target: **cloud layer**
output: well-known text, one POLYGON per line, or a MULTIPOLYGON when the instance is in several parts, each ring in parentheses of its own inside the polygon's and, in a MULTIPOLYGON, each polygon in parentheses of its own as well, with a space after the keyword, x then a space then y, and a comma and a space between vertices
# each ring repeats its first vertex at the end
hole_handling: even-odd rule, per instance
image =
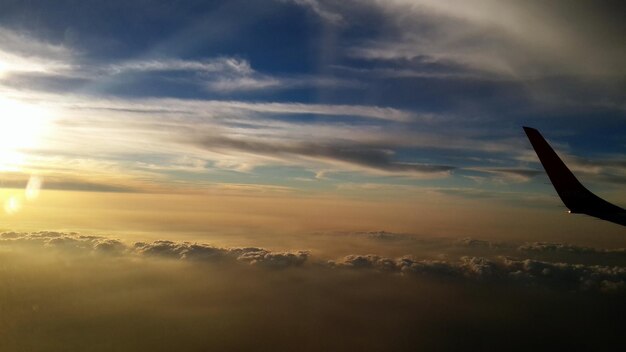
MULTIPOLYGON (((517 258, 497 255, 516 248, 518 254, 535 253, 563 253, 581 256, 589 255, 615 257, 622 263, 626 258, 624 249, 610 250, 555 243, 528 243, 517 247, 504 244, 493 244, 487 241, 465 239, 457 243, 461 245, 476 248, 490 248, 493 252, 488 257, 474 256, 462 256, 457 260, 452 259, 444 260, 422 259, 406 256, 395 259, 376 255, 348 255, 340 259, 326 262, 315 259, 312 265, 333 268, 371 269, 388 273, 398 273, 446 279, 459 279, 483 282, 537 286, 545 285, 552 288, 574 290, 583 290, 622 291, 626 288, 626 268, 622 266, 590 265, 517 258)), ((0 234, 0 243, 4 246, 34 246, 38 250, 45 248, 96 253, 122 255, 137 255, 151 257, 175 259, 187 261, 212 263, 237 262, 275 269, 303 266, 310 257, 309 251, 303 250, 292 252, 275 252, 255 247, 233 248, 221 248, 205 244, 160 240, 149 243, 145 242, 138 242, 129 247, 118 240, 97 236, 89 236, 72 233, 48 232, 24 233, 7 232, 0 234)), ((367 234, 372 240, 389 239, 392 234, 376 232, 374 236, 367 234)), ((455 247, 454 241, 447 246, 455 247)), ((450 250, 443 248, 443 254, 450 250)))
MULTIPOLYGON (((303 251, 271 251, 255 247, 218 247, 202 244, 161 240, 128 244, 105 237, 58 232, 0 234, 0 301, 2 334, 1 349, 46 351, 61 349, 104 351, 165 351, 174 349, 199 350, 214 348, 221 350, 247 350, 271 345, 275 351, 301 350, 306 351, 356 349, 366 351, 386 350, 411 351, 416 349, 453 351, 462 348, 534 348, 550 341, 562 346, 608 349, 622 339, 620 324, 624 311, 624 257, 618 266, 572 264, 529 259, 487 258, 508 249, 525 255, 530 248, 555 247, 571 253, 573 245, 528 244, 522 247, 470 239, 422 242, 439 253, 440 259, 391 258, 377 255, 350 255, 329 263, 303 251), (464 256, 454 259, 458 251, 484 251, 485 256, 464 256), (570 341, 573 333, 588 336, 590 341, 570 341)), ((354 233, 361 240, 388 243, 391 232, 382 237, 354 233)), ((598 258, 614 252, 595 249, 592 254, 598 258)), ((577 256, 587 256, 591 250, 573 249, 577 256)), ((338 246, 344 237, 335 239, 338 246)), ((407 237, 397 234, 398 241, 407 237)))
POLYGON ((365 268, 379 270, 387 272, 398 272, 416 275, 423 275, 440 278, 462 278, 481 281, 519 283, 530 285, 545 285, 576 290, 591 290, 598 289, 606 291, 622 290, 626 289, 626 267, 616 267, 592 266, 562 263, 552 263, 528 259, 522 260, 503 258, 499 260, 492 260, 482 257, 462 257, 460 261, 454 262, 435 260, 416 260, 412 258, 400 258, 396 260, 372 255, 350 255, 337 262, 332 262, 333 265, 359 269, 365 268))

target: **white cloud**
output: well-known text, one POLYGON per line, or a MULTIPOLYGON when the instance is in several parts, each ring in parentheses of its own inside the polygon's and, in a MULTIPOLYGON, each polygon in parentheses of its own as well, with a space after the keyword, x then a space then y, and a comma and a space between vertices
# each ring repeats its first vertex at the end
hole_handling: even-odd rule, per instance
POLYGON ((380 39, 369 40, 353 47, 350 52, 355 56, 370 59, 416 59, 424 62, 449 64, 489 75, 528 79, 551 75, 568 74, 576 76, 587 76, 623 74, 626 70, 624 52, 614 42, 620 33, 596 33, 596 19, 588 13, 598 10, 590 3, 576 7, 568 6, 567 2, 559 2, 551 6, 536 1, 507 1, 485 0, 472 1, 402 0, 373 0, 368 2, 380 9, 397 30, 380 39), (570 25, 571 20, 581 22, 574 26, 570 25))
POLYGON ((254 73, 250 63, 246 60, 229 57, 220 57, 203 60, 162 59, 148 59, 127 61, 108 66, 107 70, 113 73, 122 73, 130 71, 193 71, 205 73, 230 73, 242 75, 248 75, 254 73))
POLYGON ((306 8, 308 9, 324 20, 330 23, 334 24, 338 24, 343 23, 344 20, 342 15, 336 12, 330 10, 321 2, 317 0, 279 0, 285 2, 291 2, 306 8))
POLYGON ((248 92, 268 89, 272 90, 309 87, 322 87, 355 86, 356 82, 346 81, 330 77, 291 76, 279 77, 257 72, 248 60, 235 57, 216 57, 192 60, 172 57, 148 58, 140 58, 108 63, 84 60, 73 50, 64 46, 51 44, 29 36, 0 28, 0 77, 14 75, 32 74, 45 75, 49 78, 70 79, 80 79, 83 86, 88 83, 93 87, 105 85, 115 81, 117 77, 130 73, 136 73, 149 75, 159 73, 165 75, 177 72, 193 74, 189 77, 176 79, 192 86, 204 87, 214 93, 232 94, 238 92, 248 92))
POLYGON ((77 54, 70 49, 62 45, 57 45, 42 41, 25 33, 13 31, 0 27, 0 79, 6 75, 14 73, 31 73, 56 74, 67 73, 73 68, 72 63, 72 58, 77 54))
MULTIPOLYGON (((107 164, 107 168, 97 167, 92 170, 122 170, 126 173, 137 171, 153 180, 162 170, 199 172, 197 163, 212 165, 218 168, 247 172, 261 165, 294 165, 316 170, 355 171, 384 176, 398 174, 429 177, 447 177, 449 168, 440 168, 427 161, 394 161, 394 151, 398 148, 432 148, 508 152, 516 150, 517 146, 506 140, 499 142, 486 142, 456 135, 453 130, 449 135, 408 130, 403 124, 423 119, 420 115, 408 111, 385 107, 357 105, 310 104, 281 102, 250 102, 227 100, 192 100, 168 98, 106 98, 83 95, 32 93, 6 90, 8 98, 37 103, 55 112, 55 122, 41 149, 45 154, 32 158, 38 164, 30 166, 42 170, 49 166, 88 170, 96 160, 83 163, 97 154, 107 164), (315 115, 329 118, 308 122, 301 119, 302 115, 315 115), (180 164, 181 158, 192 158, 196 164, 192 168, 180 164), (145 155, 158 161, 129 160, 138 155, 145 155), (264 144, 262 149, 249 148, 246 143, 264 144), (354 117, 364 121, 357 125, 349 123, 354 117), (204 143, 216 138, 224 143, 204 143)), ((425 120, 432 121, 434 117, 427 115, 425 120)))
POLYGON ((278 79, 271 77, 225 77, 206 83, 209 90, 221 93, 229 93, 235 91, 252 91, 257 90, 278 88, 285 84, 278 79))

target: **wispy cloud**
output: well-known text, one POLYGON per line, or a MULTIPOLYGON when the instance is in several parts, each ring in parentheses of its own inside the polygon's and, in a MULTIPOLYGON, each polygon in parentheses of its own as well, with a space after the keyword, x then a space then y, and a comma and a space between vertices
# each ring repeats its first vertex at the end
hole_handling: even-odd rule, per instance
POLYGON ((484 152, 509 153, 517 148, 516 143, 485 141, 456 135, 453 131, 448 134, 413 131, 405 127, 421 121, 432 123, 438 118, 393 108, 373 106, 207 100, 163 98, 130 98, 28 93, 8 89, 8 97, 36 102, 56 113, 53 127, 45 137, 45 148, 34 151, 29 169, 57 174, 66 173, 68 177, 79 173, 95 175, 108 170, 106 177, 110 179, 117 173, 130 175, 134 178, 159 182, 167 180, 174 172, 203 172, 214 168, 247 172, 264 165, 291 165, 313 170, 354 171, 381 176, 407 176, 415 178, 438 178, 450 176, 451 171, 460 167, 450 163, 439 163, 417 153, 423 149, 459 150, 484 152), (412 157, 395 157, 406 148, 412 151, 412 157), (193 166, 180 162, 181 157, 195 160, 193 166), (104 162, 107 167, 97 166, 93 162, 104 162), (97 154, 100 160, 91 160, 97 154))
POLYGON ((150 183, 162 183, 181 173, 205 173, 214 168, 247 172, 264 165, 288 165, 317 170, 324 169, 347 170, 384 175, 398 175, 427 177, 447 177, 454 166, 394 158, 395 150, 404 143, 392 133, 381 133, 378 125, 379 121, 400 124, 413 118, 413 114, 397 109, 369 106, 188 100, 165 98, 141 99, 103 98, 73 95, 27 94, 9 91, 11 98, 37 102, 54 113, 54 118, 38 148, 31 148, 25 169, 42 174, 56 181, 49 185, 65 186, 74 189, 84 189, 81 185, 110 184, 110 189, 131 188, 145 188, 150 183), (309 123, 300 119, 303 114, 329 118, 329 123, 309 123), (358 128, 345 123, 354 119, 372 122, 358 128), (284 113, 285 119, 275 119, 284 113))
POLYGON ((305 7, 324 20, 334 24, 341 24, 344 20, 342 15, 336 12, 332 11, 326 7, 325 3, 321 2, 317 0, 278 0, 284 2, 289 2, 305 7))
POLYGON ((500 182, 514 182, 512 183, 526 182, 530 181, 534 177, 543 174, 543 171, 535 169, 517 168, 468 168, 468 170, 475 171, 491 174, 493 180, 500 182))
MULTIPOLYGON (((573 172, 584 180, 588 180, 602 183, 615 184, 623 184, 626 179, 626 164, 620 156, 609 154, 601 154, 597 155, 592 158, 572 155, 569 146, 559 144, 558 153, 567 165, 573 172)), ((519 155, 517 159, 526 163, 534 163, 537 171, 541 174, 542 167, 540 166, 539 161, 534 153, 530 152, 519 155)))
POLYGON ((105 68, 111 73, 122 73, 131 71, 143 71, 147 72, 154 71, 192 71, 202 73, 231 73, 245 75, 255 73, 247 60, 225 57, 219 57, 217 58, 202 60, 162 59, 149 59, 125 61, 118 64, 113 64, 105 68))
POLYGON ((354 144, 302 142, 292 142, 286 143, 281 141, 271 142, 264 140, 236 139, 223 136, 207 136, 197 138, 197 145, 210 150, 218 150, 222 149, 233 150, 251 154, 257 154, 291 158, 300 156, 301 157, 317 159, 335 164, 340 164, 344 163, 361 167, 394 173, 440 174, 450 172, 455 167, 444 165, 431 165, 396 161, 392 159, 393 152, 374 145, 354 144))
POLYGON ((379 40, 372 40, 353 47, 350 53, 361 58, 390 60, 413 59, 426 63, 435 62, 461 67, 490 75, 518 78, 533 78, 560 73, 578 76, 623 74, 625 69, 623 53, 613 44, 621 34, 617 31, 604 33, 604 38, 598 41, 593 29, 596 19, 588 15, 588 11, 607 11, 590 3, 572 8, 564 1, 549 7, 532 2, 507 2, 484 0, 471 2, 459 1, 404 0, 376 1, 369 2, 384 13, 391 26, 395 26, 398 30, 379 40), (590 26, 571 27, 562 25, 567 21, 585 22, 590 26), (573 57, 585 57, 580 60, 569 60, 573 57))
POLYGON ((38 39, 22 32, 17 32, 0 27, 0 78, 7 75, 15 73, 67 74, 72 70, 71 58, 77 54, 67 46, 52 44, 38 39))
POLYGON ((152 77, 156 74, 167 76, 182 73, 189 75, 184 78, 176 76, 175 80, 184 81, 190 85, 198 86, 214 93, 228 94, 264 90, 283 90, 295 88, 334 87, 351 87, 358 86, 355 82, 332 77, 321 77, 302 75, 289 75, 277 76, 256 71, 248 60, 237 57, 226 57, 222 56, 199 59, 187 59, 167 57, 150 57, 103 62, 85 59, 75 51, 65 46, 49 44, 36 38, 14 32, 0 27, 0 75, 12 78, 8 83, 28 86, 28 82, 45 79, 52 80, 76 80, 80 86, 97 87, 109 84, 129 74, 134 74, 133 79, 138 80, 152 77))

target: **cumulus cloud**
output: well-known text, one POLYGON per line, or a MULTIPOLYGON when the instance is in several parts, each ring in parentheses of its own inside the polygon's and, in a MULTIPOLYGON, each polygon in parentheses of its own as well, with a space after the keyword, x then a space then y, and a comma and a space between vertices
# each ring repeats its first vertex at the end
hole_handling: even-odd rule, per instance
POLYGON ((361 269, 365 268, 391 272, 420 275, 442 278, 462 278, 483 281, 495 281, 513 283, 522 283, 528 285, 547 285, 551 287, 586 290, 591 289, 609 290, 626 288, 626 267, 591 266, 579 264, 553 263, 528 259, 520 260, 505 258, 493 260, 482 257, 463 257, 458 261, 428 260, 418 260, 407 257, 396 259, 386 258, 373 255, 350 255, 337 262, 331 262, 331 266, 337 266, 361 269))
POLYGON ((392 271, 396 269, 396 265, 395 261, 389 258, 386 258, 375 255, 348 255, 338 262, 332 261, 328 263, 332 266, 343 266, 357 269, 368 268, 373 268, 382 270, 387 271, 392 271))
POLYGON ((186 260, 199 261, 219 261, 229 259, 250 264, 274 268, 284 268, 294 266, 299 266, 305 263, 308 257, 308 252, 304 251, 298 251, 293 253, 285 252, 273 252, 260 248, 251 247, 245 248, 220 248, 204 244, 180 243, 164 240, 160 240, 152 243, 147 243, 139 242, 134 244, 134 249, 139 253, 150 256, 156 256, 186 260))
POLYGON ((583 255, 589 254, 606 255, 626 255, 626 248, 613 248, 611 249, 577 245, 568 243, 546 242, 529 242, 521 244, 517 244, 513 242, 497 242, 468 237, 453 240, 453 244, 470 247, 489 248, 496 250, 501 249, 514 249, 518 251, 530 253, 561 253, 583 255))
MULTIPOLYGON (((430 241, 441 245, 441 253, 452 253, 451 248, 459 245, 474 248, 486 248, 495 252, 493 256, 462 256, 457 259, 450 258, 438 259, 417 259, 411 255, 394 258, 371 254, 364 255, 352 254, 330 261, 313 260, 310 269, 320 265, 336 269, 366 269, 399 274, 422 276, 430 278, 474 281, 529 286, 545 286, 557 289, 614 291, 626 288, 626 268, 623 264, 625 249, 599 249, 560 243, 528 243, 518 246, 469 238, 447 241, 430 241), (579 255, 598 254, 621 258, 617 265, 582 264, 567 262, 552 262, 501 254, 516 254, 510 249, 517 249, 518 253, 549 252, 562 252, 579 255)), ((108 237, 48 231, 28 233, 7 232, 0 234, 0 246, 35 248, 46 248, 77 253, 110 254, 170 259, 193 263, 221 264, 238 263, 274 269, 304 266, 310 260, 310 251, 300 250, 290 252, 274 251, 256 247, 240 247, 224 248, 201 243, 179 242, 160 240, 152 242, 139 242, 129 245, 108 237)), ((394 234, 378 231, 364 234, 388 238, 394 234)))
POLYGON ((77 233, 67 233, 51 231, 42 231, 38 232, 26 233, 10 232, 0 233, 0 245, 20 245, 39 246, 62 249, 88 251, 112 253, 120 253, 126 251, 126 246, 118 240, 112 239, 106 237, 89 235, 81 235, 77 233))
POLYGON ((130 246, 118 240, 101 236, 83 235, 76 233, 68 233, 49 231, 28 233, 7 232, 0 234, 0 245, 25 245, 58 249, 63 250, 78 250, 88 253, 100 253, 117 254, 126 253, 130 255, 138 255, 150 257, 158 257, 201 262, 215 262, 227 260, 273 268, 283 268, 303 265, 309 257, 309 253, 305 251, 287 252, 274 252, 261 248, 250 247, 242 248, 221 248, 205 244, 182 242, 175 242, 167 240, 158 240, 150 243, 138 242, 130 246))
POLYGON ((234 252, 239 254, 237 260, 250 263, 252 265, 256 265, 265 266, 273 268, 279 268, 303 265, 308 257, 308 252, 304 251, 299 251, 295 253, 275 253, 260 249, 241 249, 239 250, 234 250, 234 252))

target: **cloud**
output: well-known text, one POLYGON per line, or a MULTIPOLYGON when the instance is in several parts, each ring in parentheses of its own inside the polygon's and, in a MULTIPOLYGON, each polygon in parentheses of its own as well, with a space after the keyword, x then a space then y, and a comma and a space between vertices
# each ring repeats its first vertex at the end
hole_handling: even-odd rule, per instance
MULTIPOLYGON (((295 102, 277 102, 159 98, 125 98, 80 94, 28 94, 7 86, 5 92, 20 99, 44 101, 62 117, 55 121, 56 132, 63 131, 63 135, 51 138, 56 145, 47 144, 56 156, 68 151, 103 156, 107 162, 119 163, 125 158, 150 152, 158 154, 158 158, 168 161, 181 156, 175 153, 188 153, 217 168, 249 172, 258 166, 271 164, 324 167, 333 166, 342 170, 374 172, 382 175, 403 174, 447 177, 453 166, 410 160, 393 160, 399 146, 440 147, 452 149, 472 147, 491 150, 502 147, 463 138, 451 138, 427 132, 417 133, 400 125, 436 119, 435 115, 382 106, 335 104, 310 104, 295 102), (221 154, 211 152, 200 154, 197 150, 184 147, 171 135, 184 137, 190 132, 204 129, 223 132, 221 154), (240 139, 265 139, 269 134, 274 138, 255 153, 242 144, 240 139), (79 143, 86 132, 93 137, 92 141, 104 139, 101 143, 79 143), (171 141, 163 143, 163 135, 170 136, 171 141), (442 137, 451 141, 442 146, 442 137), (117 135, 112 140, 108 134, 113 132, 117 135), (301 138, 302 143, 293 143, 296 138, 301 138), (350 124, 351 120, 357 120, 359 125, 350 124), (382 128, 388 123, 390 128, 382 128)), ((255 90, 275 87, 334 86, 353 83, 341 79, 313 76, 275 77, 256 72, 248 60, 234 57, 218 57, 195 60, 163 57, 127 60, 99 65, 75 58, 69 59, 73 72, 61 74, 87 77, 101 75, 125 76, 129 73, 192 73, 203 85, 216 92, 255 90)), ((168 165, 162 165, 161 171, 142 160, 134 164, 118 165, 146 179, 161 181, 169 177, 163 174, 168 165)), ((80 86, 90 86, 85 81, 80 86)))
POLYGON ((261 90, 265 91, 288 90, 308 88, 359 88, 360 84, 356 81, 329 77, 301 76, 280 77, 264 74, 257 73, 250 75, 239 76, 232 75, 215 78, 206 82, 206 86, 211 92, 223 94, 227 94, 235 92, 251 92, 261 90))
MULTIPOLYGON (((513 337, 518 348, 531 349, 550 340, 562 346, 571 340, 572 333, 593 337, 588 347, 609 350, 623 339, 619 323, 622 318, 626 275, 622 261, 620 267, 562 263, 522 258, 471 256, 441 259, 351 254, 329 264, 317 250, 314 255, 299 251, 272 251, 256 247, 220 247, 197 243, 164 240, 131 244, 105 237, 59 232, 0 234, 0 281, 5 289, 0 290, 0 308, 3 314, 3 335, 0 346, 3 350, 45 350, 49 349, 139 351, 202 350, 249 350, 270 344, 275 351, 352 349, 361 351, 435 349, 454 350, 479 347, 497 350, 508 348, 513 337), (485 340, 484 330, 490 330, 494 335, 485 340)), ((452 242, 431 238, 442 252, 453 254, 452 242)), ((578 340, 571 347, 581 346, 578 340)))
POLYGON ((290 193, 295 191, 295 189, 291 187, 274 185, 254 184, 223 183, 221 183, 212 185, 214 189, 221 190, 229 191, 241 194, 269 193, 278 194, 290 193))
POLYGON ((601 249, 590 247, 560 243, 538 242, 523 244, 517 248, 521 251, 528 252, 543 252, 556 253, 579 254, 601 254, 625 256, 626 258, 626 248, 610 249, 601 249))
POLYGON ((348 255, 338 262, 332 261, 328 263, 332 266, 342 266, 351 268, 360 269, 368 269, 373 268, 385 271, 392 271, 396 270, 396 265, 395 261, 389 258, 386 258, 375 255, 348 255))
POLYGON ((8 29, 9 28, 0 27, 0 47, 4 50, 30 57, 56 59, 66 58, 72 53, 71 49, 65 46, 43 41, 31 35, 25 31, 16 31, 8 29))
MULTIPOLYGON (((584 157, 573 155, 568 145, 558 145, 557 150, 559 154, 568 167, 577 175, 583 177, 583 182, 587 179, 606 183, 623 184, 626 179, 626 164, 620 156, 609 154, 600 154, 592 156, 584 157)), ((518 160, 526 163, 530 162, 536 165, 535 171, 541 175, 543 169, 534 153, 530 152, 521 155, 517 157, 518 160)), ((530 172, 528 176, 532 176, 530 172)))
POLYGON ((521 255, 536 259, 554 261, 561 261, 569 263, 577 263, 591 265, 614 266, 622 267, 626 256, 626 248, 614 248, 610 249, 589 247, 563 243, 537 242, 522 244, 516 250, 524 254, 521 255))
POLYGON ((455 244, 462 246, 478 248, 499 248, 508 247, 508 245, 504 243, 500 242, 495 242, 467 237, 466 238, 462 238, 455 241, 455 244))
POLYGON ((214 262, 225 260, 235 260, 253 265, 262 266, 272 268, 283 268, 295 266, 299 266, 305 263, 308 257, 308 252, 304 251, 298 251, 294 253, 284 252, 273 252, 260 248, 249 247, 247 248, 219 248, 204 244, 194 244, 185 242, 181 243, 163 240, 159 240, 152 243, 147 243, 139 242, 134 244, 134 250, 141 254, 151 256, 157 256, 185 260, 214 262))
POLYGON ((410 111, 388 107, 360 105, 324 104, 311 104, 295 102, 254 102, 230 100, 208 100, 164 98, 127 99, 110 97, 104 98, 77 95, 73 96, 65 95, 65 99, 58 99, 54 96, 41 95, 40 98, 52 102, 56 101, 55 105, 61 108, 80 110, 103 110, 140 113, 144 114, 167 113, 182 115, 188 114, 207 117, 233 115, 234 112, 249 112, 253 113, 287 115, 293 114, 300 115, 317 115, 329 117, 352 117, 401 122, 408 122, 418 118, 418 115, 410 111))
POLYGON ((236 261, 253 265, 271 268, 284 268, 304 265, 310 255, 307 251, 285 252, 274 252, 259 248, 252 247, 240 248, 220 248, 205 244, 159 240, 150 243, 138 242, 129 247, 121 241, 101 236, 89 236, 76 233, 68 233, 49 231, 29 233, 6 232, 0 234, 0 245, 16 246, 25 245, 39 247, 44 247, 63 250, 76 250, 86 252, 114 254, 126 253, 132 255, 136 254, 149 257, 158 257, 201 262, 236 261))
POLYGON ((248 262, 252 265, 258 265, 273 268, 282 268, 302 265, 307 259, 309 254, 305 251, 299 251, 295 253, 274 253, 263 250, 257 250, 241 249, 236 252, 241 253, 237 259, 240 261, 248 262))
MULTIPOLYGON (((38 58, 47 54, 70 66, 62 70, 50 70, 49 74, 66 77, 77 76, 75 94, 35 93, 26 76, 20 87, 11 86, 18 78, 3 81, 2 93, 30 101, 41 101, 63 117, 55 122, 55 131, 63 134, 51 136, 46 146, 48 155, 76 154, 95 155, 118 165, 135 179, 164 184, 182 173, 221 170, 232 170, 253 175, 263 166, 292 166, 309 169, 336 168, 336 172, 355 171, 382 177, 398 175, 427 178, 449 177, 451 170, 478 170, 483 161, 469 162, 471 157, 478 155, 505 161, 518 155, 523 139, 505 134, 478 132, 467 127, 466 122, 482 118, 473 114, 430 111, 427 103, 418 111, 408 108, 412 104, 378 104, 350 104, 368 100, 347 98, 343 91, 331 104, 298 102, 297 94, 289 94, 290 100, 258 100, 254 94, 263 90, 331 87, 338 88, 368 86, 371 72, 367 69, 396 70, 404 77, 420 71, 411 65, 418 61, 430 65, 427 74, 455 74, 481 77, 489 70, 455 64, 432 64, 433 59, 421 54, 410 60, 391 59, 380 68, 377 63, 364 63, 362 72, 348 80, 342 75, 318 75, 305 72, 282 75, 258 71, 253 66, 257 57, 223 56, 188 56, 158 51, 131 58, 102 59, 77 54, 76 50, 29 37, 23 48, 8 44, 6 51, 25 59, 28 51, 38 58), (220 148, 197 148, 196 144, 179 142, 191 134, 208 132, 222 136, 220 148), (161 92, 154 80, 173 80, 177 92, 190 93, 195 99, 160 97, 172 93, 168 88, 161 92), (181 155, 196 158, 208 168, 173 168, 181 155), (109 92, 105 86, 122 82, 127 92, 109 92), (159 90, 147 92, 152 98, 134 97, 136 88, 145 93, 145 88, 159 90), (246 100, 232 99, 230 93, 245 92, 246 100), (260 147, 258 151, 252 151, 240 141, 260 147), (82 137, 89 134, 92 138, 86 144, 82 137), (150 82, 149 87, 142 87, 143 78, 150 82), (230 99, 214 100, 220 94, 230 99), (209 95, 211 99, 196 98, 209 95)), ((313 12, 340 14, 344 24, 357 26, 362 14, 384 19, 382 29, 364 38, 346 38, 341 47, 369 47, 376 43, 420 40, 437 42, 437 37, 457 21, 474 29, 484 19, 460 2, 457 9, 425 1, 417 2, 415 6, 398 0, 390 2, 361 2, 354 12, 344 12, 348 7, 332 1, 299 1, 297 5, 306 7, 313 12), (406 25, 407 37, 394 35, 406 25), (438 16, 446 19, 440 24, 427 19, 438 16), (415 17, 426 18, 421 25, 412 24, 415 17), (470 11, 468 23, 463 20, 465 11, 470 11)), ((526 181, 539 172, 518 167, 490 167, 482 169, 494 176, 492 180, 508 183, 526 181)), ((618 183, 624 178, 619 166, 606 167, 597 180, 618 183)), ((64 80, 42 88, 49 91, 65 88, 64 80)), ((475 38, 479 45, 491 39, 469 33, 471 43, 475 38)), ((490 71, 489 76, 501 76, 490 71)))
POLYGON ((594 266, 617 267, 623 266, 626 258, 626 249, 622 248, 600 248, 578 245, 567 243, 545 242, 529 242, 520 244, 518 243, 497 241, 499 242, 482 240, 469 237, 454 241, 454 244, 468 249, 461 252, 467 255, 475 255, 479 254, 491 258, 503 257, 514 258, 519 258, 521 257, 536 260, 555 262, 562 262, 572 264, 582 264, 594 266))
POLYGON ((393 152, 377 146, 356 144, 299 142, 292 142, 288 143, 280 141, 275 142, 246 139, 237 139, 224 136, 210 136, 197 139, 195 144, 209 150, 232 149, 247 153, 271 156, 296 156, 312 158, 333 163, 344 163, 387 172, 436 174, 447 173, 455 168, 451 166, 422 164, 396 161, 392 159, 393 152))
POLYGON ((286 83, 276 78, 270 77, 226 77, 206 83, 209 90, 220 93, 227 93, 235 91, 251 91, 265 89, 286 88, 286 83))
POLYGON ((57 249, 83 251, 89 251, 112 254, 113 253, 121 253, 126 251, 126 247, 121 241, 100 236, 85 235, 81 235, 77 233, 67 233, 52 231, 42 231, 38 232, 27 233, 9 232, 0 233, 0 244, 5 246, 10 245, 25 245, 38 247, 40 246, 57 249))
POLYGON ((626 163, 621 156, 609 155, 599 155, 593 159, 589 158, 578 157, 566 154, 565 159, 566 164, 576 173, 582 176, 587 176, 593 179, 597 179, 603 182, 615 183, 620 185, 626 183, 626 163))
MULTIPOLYGON (((463 188, 455 188, 451 187, 445 188, 432 188, 427 190, 435 193, 460 197, 468 199, 487 199, 507 202, 511 204, 524 205, 528 205, 534 208, 540 207, 553 209, 557 207, 561 204, 560 201, 551 194, 547 194, 543 193, 539 194, 535 194, 526 192, 518 192, 506 190, 471 188, 473 187, 463 188)), ((502 181, 496 180, 497 184, 502 181)), ((507 181, 509 184, 511 181, 507 181)))
POLYGON ((38 39, 24 32, 18 32, 0 27, 0 78, 6 75, 19 72, 24 73, 57 74, 68 73, 73 68, 70 58, 76 54, 69 48, 65 46, 52 44, 38 39))
POLYGON ((622 48, 619 39, 623 34, 618 26, 613 27, 604 25, 598 21, 613 23, 618 21, 613 9, 605 3, 586 2, 573 6, 562 0, 549 5, 534 1, 519 2, 484 0, 469 2, 462 1, 404 0, 380 1, 374 0, 369 2, 382 13, 391 30, 382 38, 370 40, 351 48, 351 55, 368 59, 397 60, 415 60, 423 66, 433 63, 438 63, 475 72, 481 72, 489 76, 529 79, 550 75, 603 76, 623 73, 626 68, 622 48), (581 24, 574 27, 565 24, 573 22, 581 24))
POLYGON ((514 183, 527 182, 536 176, 545 174, 542 170, 519 168, 501 168, 482 167, 478 168, 467 168, 467 170, 475 171, 484 172, 494 175, 491 179, 497 182, 510 183, 514 183))
POLYGON ((363 235, 369 238, 377 240, 393 240, 406 239, 410 238, 408 235, 404 234, 400 234, 382 230, 380 231, 372 231, 361 233, 357 233, 357 235, 363 235))
POLYGON ((191 87, 196 86, 206 89, 212 93, 229 94, 262 90, 280 90, 313 87, 337 87, 356 86, 355 82, 332 77, 299 75, 277 76, 256 71, 248 60, 237 57, 226 57, 222 56, 197 59, 186 59, 174 57, 152 57, 106 62, 102 62, 85 59, 67 47, 55 45, 15 32, 0 28, 0 74, 6 77, 3 84, 17 88, 50 90, 54 88, 72 90, 71 86, 82 89, 92 89, 99 90, 113 85, 117 82, 132 75, 131 79, 134 84, 149 79, 173 80, 191 87))
POLYGON ((552 263, 528 259, 520 260, 505 258, 493 260, 482 257, 463 257, 458 261, 426 260, 418 260, 408 257, 396 259, 386 258, 373 255, 350 255, 337 262, 331 262, 330 265, 360 269, 374 269, 389 272, 396 272, 415 275, 425 275, 440 278, 459 278, 482 281, 495 281, 513 283, 521 283, 525 285, 547 285, 551 287, 583 290, 598 289, 608 291, 626 289, 626 268, 622 267, 593 266, 578 264, 552 263))
POLYGON ((253 69, 249 61, 233 57, 219 57, 200 60, 166 59, 146 59, 122 62, 108 66, 104 72, 108 74, 143 73, 170 73, 178 71, 193 73, 195 76, 190 83, 197 83, 214 93, 227 94, 239 92, 248 92, 260 90, 269 90, 288 89, 294 86, 307 86, 316 84, 315 80, 278 77, 260 73, 253 69))
POLYGON ((247 60, 230 57, 218 57, 202 60, 164 59, 150 59, 127 61, 108 66, 107 71, 118 74, 128 72, 136 71, 140 72, 161 71, 190 71, 202 73, 228 73, 242 75, 248 75, 255 72, 247 60))
POLYGON ((346 169, 371 172, 427 174, 435 176, 446 176, 451 167, 404 160, 392 160, 398 146, 410 140, 377 127, 378 122, 403 123, 414 118, 414 114, 403 110, 376 106, 197 100, 163 98, 143 99, 103 98, 73 95, 44 95, 37 98, 22 96, 12 97, 21 101, 36 100, 53 112, 55 117, 40 148, 29 152, 29 168, 37 170, 50 181, 50 186, 76 189, 99 188, 98 184, 106 183, 113 187, 133 186, 118 178, 126 176, 142 183, 167 181, 168 172, 202 172, 216 168, 249 172, 259 165, 289 165, 318 167, 333 165, 340 171, 346 169), (198 162, 190 167, 181 164, 181 156, 194 159, 198 162), (349 124, 349 120, 359 120, 360 127, 349 124))
POLYGON ((308 9, 324 20, 330 23, 335 24, 339 24, 343 22, 343 17, 338 13, 331 11, 326 8, 325 4, 317 0, 278 0, 284 2, 290 2, 308 9))
MULTIPOLYGON (((479 256, 462 256, 458 259, 418 259, 408 256, 393 258, 371 254, 365 255, 351 254, 337 260, 312 262, 338 269, 368 269, 391 273, 424 276, 432 278, 461 280, 530 286, 545 286, 557 289, 612 291, 626 289, 626 267, 619 265, 580 264, 563 262, 553 262, 496 255, 500 253, 516 253, 508 251, 517 247, 509 244, 466 238, 442 244, 441 250, 445 252, 457 245, 478 249, 485 248, 497 254, 491 257, 479 256)), ((124 255, 173 259, 192 262, 215 263, 241 263, 273 269, 299 267, 310 261, 310 251, 278 252, 256 247, 240 247, 224 248, 201 243, 179 242, 160 240, 152 242, 137 242, 130 246, 120 241, 101 236, 90 236, 64 232, 43 231, 30 233, 5 232, 0 235, 0 246, 26 246, 30 248, 44 248, 88 254, 92 253, 124 255)), ((577 255, 581 258, 590 255, 609 256, 624 261, 625 249, 599 249, 559 243, 547 243, 535 242, 517 246, 518 253, 563 253, 577 255)), ((377 234, 383 234, 387 237, 385 232, 373 232, 377 234)))

